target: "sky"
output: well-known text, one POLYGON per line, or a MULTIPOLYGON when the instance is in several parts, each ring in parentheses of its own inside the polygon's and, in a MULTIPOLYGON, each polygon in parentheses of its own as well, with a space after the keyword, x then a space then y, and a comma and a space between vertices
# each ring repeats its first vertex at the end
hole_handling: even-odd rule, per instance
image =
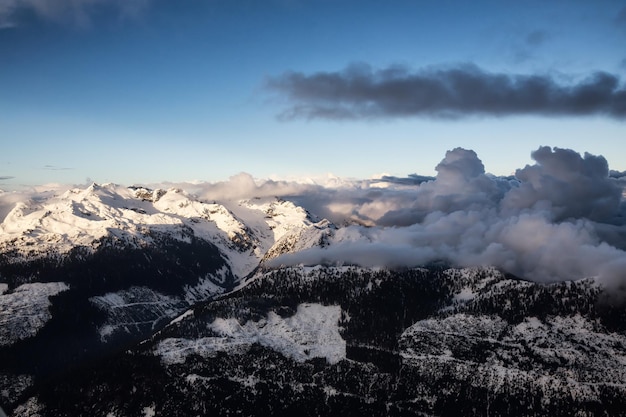
POLYGON ((414 173, 432 176, 446 152, 459 147, 476 151, 487 172, 507 176, 532 163, 531 152, 546 146, 605 156, 611 170, 626 171, 626 6, 623 1, 467 1, 237 0, 0 0, 0 190, 50 183, 81 184, 94 181, 124 184, 195 181, 222 181, 243 171, 257 178, 405 176, 414 173))

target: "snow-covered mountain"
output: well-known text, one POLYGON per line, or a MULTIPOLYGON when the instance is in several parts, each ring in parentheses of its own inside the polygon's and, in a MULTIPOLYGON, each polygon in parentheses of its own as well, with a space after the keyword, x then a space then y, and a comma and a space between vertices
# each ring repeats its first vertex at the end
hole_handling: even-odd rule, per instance
MULTIPOLYGON (((424 252, 405 251, 408 244, 423 242, 403 229, 365 227, 361 217, 338 226, 287 199, 271 197, 212 200, 176 188, 160 189, 93 184, 88 187, 43 194, 16 203, 5 213, 0 229, 0 404, 14 416, 98 415, 115 416, 175 415, 360 415, 626 415, 626 316, 622 305, 608 303, 601 282, 591 278, 545 284, 523 280, 490 267, 460 268, 436 261, 419 267, 379 267, 378 251, 391 259, 411 257, 424 252), (310 259, 329 262, 304 266, 310 259), (353 266, 352 259, 361 259, 364 266, 353 266)), ((435 238, 440 253, 457 239, 449 232, 435 238)))
MULTIPOLYGON (((314 222, 304 210, 289 202, 272 198, 232 201, 221 203, 202 201, 178 189, 168 190, 93 184, 85 189, 73 189, 42 199, 18 202, 0 225, 0 260, 5 268, 5 280, 21 294, 27 294, 32 286, 16 286, 25 283, 48 282, 61 271, 86 268, 99 262, 113 262, 107 266, 125 277, 112 284, 110 275, 102 277, 95 286, 100 288, 95 292, 93 283, 88 284, 89 300, 109 317, 99 330, 104 340, 117 330, 130 331, 138 326, 154 325, 161 318, 174 316, 189 305, 234 288, 264 260, 321 243, 334 232, 333 226, 327 221, 314 222), (197 247, 212 254, 199 255, 202 261, 213 260, 202 267, 196 258, 189 258, 184 280, 155 267, 154 257, 164 258, 163 250, 175 258, 173 263, 184 266, 184 256, 172 252, 192 250, 197 247), (143 264, 142 272, 125 273, 143 264), (129 265, 115 252, 123 252, 129 265), (169 291, 162 292, 161 287, 168 287, 169 291), (156 277, 145 277, 152 272, 156 277)), ((86 288, 88 279, 69 273, 56 285, 73 288, 86 288)), ((32 297, 39 300, 39 289, 32 297)))
POLYGON ((149 336, 163 325, 198 302, 208 300, 234 289, 263 262, 284 253, 323 243, 334 231, 334 226, 325 220, 316 221, 303 209, 290 202, 274 198, 222 201, 204 201, 179 189, 155 189, 93 184, 83 189, 76 188, 57 193, 48 193, 17 203, 6 214, 0 227, 0 349, 20 374, 1 371, 0 385, 5 400, 12 395, 11 387, 20 385, 19 381, 31 381, 33 375, 46 376, 101 356, 149 336))
POLYGON ((17 203, 0 225, 0 250, 7 262, 23 262, 44 257, 54 257, 62 259, 78 247, 91 254, 113 239, 118 243, 134 248, 149 246, 154 243, 154 233, 166 234, 173 239, 188 242, 191 235, 215 245, 223 255, 233 274, 238 277, 244 277, 254 270, 262 259, 303 248, 306 243, 315 244, 315 235, 324 235, 319 230, 328 231, 332 227, 327 220, 317 224, 305 210, 289 202, 273 198, 227 201, 219 203, 199 200, 179 189, 157 190, 108 184, 101 185, 93 184, 84 189, 75 188, 58 195, 47 196, 44 200, 31 200, 17 203), (303 234, 308 235, 309 239, 302 239, 303 234))

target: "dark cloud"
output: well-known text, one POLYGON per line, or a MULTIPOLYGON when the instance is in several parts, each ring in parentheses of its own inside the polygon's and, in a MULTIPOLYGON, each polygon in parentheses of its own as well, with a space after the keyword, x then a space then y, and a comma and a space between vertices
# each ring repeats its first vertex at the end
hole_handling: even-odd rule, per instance
POLYGON ((435 179, 434 177, 415 174, 411 174, 406 177, 386 176, 382 176, 378 181, 382 182, 386 182, 391 184, 408 185, 418 185, 424 182, 431 181, 435 179))
POLYGON ((530 154, 537 164, 517 170, 516 176, 522 184, 508 193, 502 203, 505 210, 512 209, 516 211, 531 208, 538 210, 549 210, 556 220, 571 218, 586 218, 599 221, 609 221, 618 214, 622 190, 609 176, 608 163, 604 157, 585 153, 584 157, 572 150, 546 147, 542 147, 530 154))
POLYGON ((404 117, 457 118, 472 116, 495 116, 526 115, 561 116, 604 115, 619 119, 626 119, 626 91, 618 76, 604 72, 597 72, 580 81, 568 83, 561 82, 548 75, 520 75, 487 72, 473 65, 467 65, 442 69, 429 68, 414 72, 402 67, 396 67, 375 71, 365 65, 354 65, 341 72, 322 72, 309 75, 297 72, 288 72, 279 77, 270 78, 267 83, 268 89, 287 99, 289 106, 280 116, 286 119, 298 118, 347 119, 404 117))
POLYGON ((16 178, 13 176, 0 176, 0 181, 4 181, 16 178))
POLYGON ((101 11, 112 11, 122 18, 134 17, 147 7, 151 0, 0 0, 0 29, 18 26, 24 15, 30 14, 45 21, 50 21, 62 24, 70 24, 82 27, 91 27, 93 17, 101 11))

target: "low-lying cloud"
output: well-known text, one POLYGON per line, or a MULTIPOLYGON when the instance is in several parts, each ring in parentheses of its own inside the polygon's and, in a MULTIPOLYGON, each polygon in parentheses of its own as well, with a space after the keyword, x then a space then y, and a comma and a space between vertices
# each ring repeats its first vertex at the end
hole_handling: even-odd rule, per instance
POLYGON ((616 75, 605 72, 596 72, 581 80, 564 82, 551 75, 527 75, 486 72, 473 64, 441 69, 433 68, 411 71, 403 67, 392 67, 381 70, 374 70, 366 65, 353 65, 340 72, 320 72, 312 74, 289 72, 267 80, 267 88, 287 100, 288 106, 279 117, 286 119, 300 118, 313 119, 368 119, 398 117, 459 118, 471 116, 491 116, 498 117, 516 115, 566 116, 603 115, 618 119, 626 119, 626 90, 620 78, 616 75))
MULTIPOLYGON (((441 260, 458 266, 492 265, 523 278, 544 282, 599 276, 606 284, 626 283, 626 271, 617 266, 626 264, 626 208, 622 200, 623 184, 609 174, 608 164, 603 157, 587 154, 581 155, 569 149, 542 147, 531 153, 536 163, 517 170, 515 178, 497 178, 486 173, 478 156, 472 151, 459 148, 449 151, 437 167, 438 175, 434 180, 396 190, 379 190, 377 195, 372 188, 360 190, 361 200, 356 199, 357 191, 353 189, 342 210, 345 220, 363 217, 364 208, 374 204, 385 209, 370 212, 368 226, 354 225, 341 228, 336 232, 333 243, 327 248, 314 248, 298 253, 284 255, 273 261, 272 265, 332 263, 356 264, 366 266, 417 266, 441 260)), ((326 209, 332 211, 332 203, 326 209)))
POLYGON ((536 163, 518 169, 514 177, 496 177, 488 173, 475 151, 459 148, 448 151, 436 168, 436 178, 411 175, 406 178, 384 177, 376 179, 341 181, 336 179, 327 183, 255 180, 251 175, 243 173, 221 183, 186 185, 188 189, 205 199, 217 201, 258 197, 281 197, 305 208, 315 217, 329 219, 338 226, 330 245, 284 255, 270 262, 271 266, 307 264, 355 264, 368 267, 411 267, 441 261, 458 266, 492 265, 523 278, 543 282, 599 277, 604 284, 616 288, 626 284, 626 251, 626 206, 622 199, 625 173, 610 170, 604 157, 559 148, 541 147, 530 154, 536 163))

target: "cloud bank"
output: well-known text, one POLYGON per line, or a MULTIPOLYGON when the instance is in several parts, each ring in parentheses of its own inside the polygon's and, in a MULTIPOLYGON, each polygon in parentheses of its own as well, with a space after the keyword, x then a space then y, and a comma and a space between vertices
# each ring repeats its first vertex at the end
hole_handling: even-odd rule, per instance
MULTIPOLYGON (((523 278, 543 282, 598 277, 607 285, 623 285, 626 281, 626 210, 622 197, 623 183, 609 175, 608 165, 604 157, 587 154, 581 155, 569 149, 542 147, 532 153, 535 164, 517 170, 515 178, 497 178, 485 173, 482 163, 474 151, 458 148, 448 152, 437 168, 438 175, 434 180, 398 189, 376 189, 375 184, 347 191, 340 213, 333 208, 337 203, 328 196, 326 210, 346 219, 368 219, 368 226, 355 225, 339 228, 333 242, 328 248, 314 248, 303 252, 285 255, 273 261, 272 265, 333 263, 401 267, 419 266, 430 262, 443 261, 459 266, 492 265, 523 278)), ((297 196, 300 202, 305 201, 304 196, 297 196)), ((324 191, 317 190, 318 197, 324 191)))
POLYGON ((428 68, 412 72, 403 67, 393 67, 375 71, 366 65, 353 65, 340 72, 321 72, 307 75, 299 72, 288 72, 280 76, 271 78, 267 82, 267 88, 286 100, 289 106, 279 117, 286 119, 300 118, 315 119, 350 119, 404 117, 457 118, 472 116, 493 116, 497 117, 515 115, 568 116, 603 115, 618 119, 626 119, 626 90, 619 76, 604 72, 596 72, 577 82, 562 82, 549 75, 530 75, 491 73, 472 65, 466 65, 442 69, 428 68))
POLYGON ((442 261, 457 266, 492 265, 519 277, 541 282, 548 282, 596 277, 611 288, 626 286, 626 205, 622 196, 626 183, 626 173, 610 171, 605 157, 558 148, 541 147, 530 154, 536 163, 517 169, 514 177, 496 177, 487 173, 478 155, 472 150, 458 148, 448 151, 436 168, 436 178, 411 175, 406 178, 391 177, 363 180, 332 179, 326 182, 262 181, 242 172, 225 182, 187 185, 187 189, 208 200, 220 201, 256 197, 281 197, 303 207, 318 219, 326 218, 339 226, 329 246, 284 255, 270 262, 270 266, 288 265, 355 264, 370 267, 412 267, 442 261))

